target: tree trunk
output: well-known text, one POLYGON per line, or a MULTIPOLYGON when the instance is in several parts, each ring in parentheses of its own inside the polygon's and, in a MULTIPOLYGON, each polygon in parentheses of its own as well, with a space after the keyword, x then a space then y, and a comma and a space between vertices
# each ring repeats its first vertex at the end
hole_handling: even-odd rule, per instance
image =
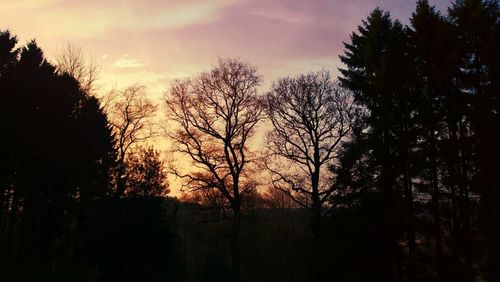
POLYGON ((311 223, 312 235, 312 254, 313 258, 312 273, 312 278, 314 282, 318 282, 321 281, 321 257, 320 236, 321 228, 320 224, 321 216, 321 205, 319 193, 319 168, 318 166, 311 176, 312 198, 312 219, 311 223))
MULTIPOLYGON (((461 208, 461 218, 463 229, 463 243, 462 243, 464 252, 465 270, 465 281, 473 281, 473 274, 472 251, 471 252, 472 242, 470 216, 470 207, 469 190, 468 175, 467 162, 465 154, 465 150, 463 148, 464 144, 460 142, 460 148, 459 146, 460 153, 459 157, 460 175, 460 190, 462 207, 461 208)), ((467 135, 465 125, 460 120, 459 124, 460 138, 465 138, 467 135)))
POLYGON ((410 171, 409 132, 407 123, 409 122, 407 121, 403 124, 402 128, 401 145, 402 145, 401 149, 403 173, 403 177, 404 193, 406 199, 407 233, 407 237, 409 260, 409 281, 417 281, 416 260, 415 222, 414 205, 412 186, 411 176, 410 171))
POLYGON ((125 192, 126 179, 125 174, 126 174, 125 157, 125 152, 122 150, 120 150, 120 155, 118 163, 118 168, 116 178, 116 189, 115 194, 118 198, 119 197, 123 196, 125 192))
POLYGON ((6 190, 9 196, 5 200, 4 206, 2 212, 2 233, 0 253, 0 274, 4 273, 9 266, 13 259, 14 249, 18 243, 15 240, 14 235, 16 231, 17 225, 20 215, 18 212, 18 192, 13 190, 12 196, 9 190, 6 190), (9 205, 9 200, 11 202, 9 205))
POLYGON ((381 165, 381 174, 379 178, 379 191, 382 195, 384 208, 383 209, 383 218, 381 218, 382 226, 388 233, 384 241, 384 246, 387 251, 386 255, 390 257, 390 265, 384 266, 388 268, 383 271, 386 280, 391 281, 398 282, 400 277, 400 266, 398 238, 398 231, 393 228, 397 224, 396 197, 396 192, 394 188, 394 184, 396 178, 393 167, 394 161, 393 156, 389 151, 387 143, 388 130, 384 130, 382 136, 382 144, 383 156, 380 161, 381 165))
POLYGON ((434 127, 431 128, 430 143, 430 150, 431 148, 430 157, 431 165, 432 185, 433 191, 432 198, 432 202, 434 217, 434 231, 435 243, 437 266, 438 276, 441 281, 442 279, 442 263, 443 255, 442 246, 441 223, 439 196, 438 176, 437 157, 435 140, 434 127))
MULTIPOLYGON (((417 281, 416 262, 416 251, 415 232, 414 213, 413 198, 412 187, 410 178, 406 169, 404 177, 405 195, 406 193, 407 203, 408 207, 407 208, 408 223, 407 236, 409 256, 409 281, 417 281)), ((407 167, 407 163, 405 166, 407 167)))
POLYGON ((232 262, 232 282, 238 282, 240 279, 241 265, 240 242, 239 233, 240 229, 241 215, 241 207, 239 203, 235 203, 233 206, 233 217, 231 231, 230 246, 231 250, 232 262))
POLYGON ((321 281, 321 244, 321 237, 320 232, 321 234, 320 218, 313 215, 312 222, 312 236, 313 234, 312 241, 312 256, 313 261, 312 270, 312 281, 317 282, 321 281))

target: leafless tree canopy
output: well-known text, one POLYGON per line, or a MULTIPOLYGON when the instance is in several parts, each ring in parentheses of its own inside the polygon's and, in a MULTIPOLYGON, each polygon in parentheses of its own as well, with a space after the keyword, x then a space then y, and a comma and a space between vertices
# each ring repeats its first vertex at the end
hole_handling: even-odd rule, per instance
POLYGON ((80 84, 81 89, 87 93, 91 94, 95 94, 97 77, 100 70, 100 65, 98 64, 91 58, 87 61, 81 48, 72 44, 68 43, 61 49, 58 52, 55 59, 58 72, 67 74, 75 78, 80 84))
POLYGON ((125 154, 129 149, 133 145, 144 141, 153 136, 155 132, 152 119, 156 111, 157 107, 147 96, 145 86, 133 85, 121 91, 113 90, 110 95, 115 97, 113 102, 109 108, 109 112, 111 119, 111 123, 114 128, 119 148, 119 152, 125 154))
POLYGON ((168 117, 179 127, 176 131, 168 136, 174 141, 175 150, 189 156, 198 170, 192 174, 175 170, 176 175, 187 179, 186 186, 192 189, 218 189, 226 198, 232 207, 240 207, 240 199, 255 185, 243 185, 244 168, 250 160, 248 154, 247 142, 252 135, 256 124, 261 120, 261 104, 256 94, 256 90, 261 80, 254 67, 234 59, 221 59, 211 71, 203 73, 198 78, 175 82, 166 101, 168 117))
POLYGON ((174 168, 173 172, 178 176, 187 179, 186 186, 192 190, 208 190, 215 189, 223 195, 233 213, 230 241, 232 256, 232 273, 233 281, 239 281, 240 272, 239 229, 243 199, 254 190, 255 183, 245 176, 245 170, 251 160, 246 142, 253 136, 255 126, 262 118, 262 111, 261 102, 257 96, 256 90, 261 80, 254 67, 234 59, 221 59, 211 71, 203 73, 198 77, 192 80, 177 81, 173 86, 166 100, 167 114, 177 127, 169 136, 174 142, 174 150, 189 156, 197 170, 193 172, 182 172, 174 168))
POLYGON ((276 188, 286 193, 296 202, 302 206, 312 209, 315 215, 319 216, 322 206, 333 191, 328 181, 330 171, 324 167, 333 164, 337 159, 341 142, 347 139, 351 129, 350 118, 351 113, 350 98, 347 91, 343 89, 331 80, 329 72, 325 71, 316 72, 294 78, 284 78, 277 81, 267 95, 266 112, 273 126, 267 137, 267 145, 274 159, 274 163, 268 166, 273 174, 273 182, 276 188))
POLYGON ((133 147, 146 141, 155 135, 155 129, 153 120, 157 107, 147 96, 145 86, 133 85, 121 91, 115 90, 111 91, 108 96, 113 97, 110 101, 107 110, 114 131, 117 144, 118 158, 117 193, 123 194, 126 176, 125 163, 127 155, 133 147))

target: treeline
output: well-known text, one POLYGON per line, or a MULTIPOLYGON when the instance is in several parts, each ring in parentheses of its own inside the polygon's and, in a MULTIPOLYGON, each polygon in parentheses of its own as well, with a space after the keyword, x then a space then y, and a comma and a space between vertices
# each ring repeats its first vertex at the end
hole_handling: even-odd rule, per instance
MULTIPOLYGON (((17 40, 9 31, 0 32, 0 117, 3 125, 0 154, 0 275, 2 281, 66 281, 88 276, 97 269, 106 274, 111 268, 103 266, 100 261, 107 259, 107 264, 116 263, 120 256, 105 258, 112 254, 105 250, 131 233, 120 234, 118 230, 104 228, 112 225, 118 229, 128 225, 129 216, 122 220, 130 206, 135 207, 136 216, 156 210, 152 218, 134 221, 138 228, 146 222, 157 221, 156 232, 168 233, 170 229, 163 229, 162 204, 158 199, 134 204, 133 199, 124 202, 112 199, 123 195, 125 189, 128 196, 159 196, 169 191, 158 152, 151 148, 136 148, 135 153, 127 156, 120 155, 122 147, 130 145, 132 141, 122 139, 139 138, 130 134, 130 130, 118 130, 125 122, 119 117, 113 117, 114 124, 109 123, 108 115, 112 115, 112 108, 106 114, 98 100, 76 79, 75 70, 49 64, 34 40, 20 48, 16 48, 17 40), (124 187, 121 191, 118 182, 124 187)), ((124 103, 119 100, 111 105, 118 110, 127 109, 136 110, 134 102, 124 103)), ((114 270, 121 275, 128 275, 122 270, 114 270)), ((79 62, 79 57, 73 57, 74 63, 79 62)), ((120 250, 121 246, 115 246, 113 250, 120 250)), ((148 251, 148 256, 156 254, 148 251)), ((168 236, 160 240, 168 240, 168 236)))
POLYGON ((500 9, 497 1, 455 1, 445 17, 424 1, 419 1, 408 26, 404 26, 387 13, 377 9, 361 24, 345 45, 345 53, 340 57, 345 66, 340 70, 342 83, 354 92, 356 104, 367 112, 355 127, 352 140, 345 148, 336 184, 342 198, 349 197, 349 204, 364 209, 371 207, 370 216, 379 219, 370 223, 368 230, 383 230, 371 235, 371 239, 380 244, 387 273, 380 274, 394 279, 454 281, 476 281, 480 276, 487 281, 496 281, 500 279, 499 219, 500 195, 498 175, 500 167, 497 162, 500 156, 499 76, 500 9))
POLYGON ((345 44, 339 78, 335 81, 326 70, 276 80, 264 96, 258 93, 262 79, 254 66, 236 59, 221 59, 212 69, 189 79, 174 81, 162 107, 167 119, 167 134, 175 154, 189 158, 191 166, 164 165, 159 153, 146 142, 159 135, 155 123, 158 106, 148 99, 144 88, 137 85, 96 98, 94 83, 97 66, 84 64, 80 50, 69 45, 53 64, 48 62, 34 40, 17 49, 17 39, 8 31, 0 32, 0 118, 3 128, 0 150, 0 277, 8 281, 255 281, 500 281, 500 189, 498 180, 500 152, 500 6, 498 1, 476 0, 455 1, 445 16, 422 0, 417 5, 407 27, 380 9, 373 10, 345 44), (184 203, 169 198, 165 170, 183 179, 184 203), (264 150, 257 150, 252 142, 258 126, 268 123, 264 150), (275 269, 266 265, 276 260, 275 269))

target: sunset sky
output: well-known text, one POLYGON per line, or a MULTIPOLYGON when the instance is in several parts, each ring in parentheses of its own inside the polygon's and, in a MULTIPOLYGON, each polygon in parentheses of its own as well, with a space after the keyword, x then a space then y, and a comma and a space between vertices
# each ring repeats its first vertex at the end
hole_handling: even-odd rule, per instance
MULTIPOLYGON (((189 76, 208 68, 215 63, 218 57, 238 57, 257 66, 264 79, 264 88, 270 85, 274 79, 280 76, 324 68, 335 71, 339 65, 338 55, 342 52, 342 41, 348 40, 350 34, 367 14, 377 6, 390 11, 393 16, 406 22, 414 9, 415 1, 409 0, 210 0, 203 1, 184 0, 1 0, 0 6, 1 29, 9 28, 23 43, 35 37, 50 59, 66 43, 71 43, 80 47, 102 65, 100 76, 101 92, 113 86, 121 87, 136 83, 147 85, 151 97, 161 98, 173 79, 189 76)), ((434 0, 430 2, 443 11, 451 2, 434 0)))
MULTIPOLYGON (((85 54, 94 58, 102 67, 99 78, 100 91, 104 93, 113 87, 121 88, 134 84, 145 85, 151 98, 159 102, 169 88, 172 80, 191 76, 208 69, 216 62, 218 57, 238 57, 256 66, 264 81, 262 91, 266 90, 276 78, 326 68, 334 74, 340 65, 338 57, 343 51, 342 41, 347 41, 349 36, 367 15, 377 6, 390 11, 392 15, 406 23, 415 7, 415 1, 409 0, 211 0, 204 1, 184 0, 34 0, 0 0, 1 29, 9 29, 17 35, 21 44, 35 38, 50 60, 67 43, 81 47, 85 54)), ((443 12, 451 1, 429 1, 443 12)), ((164 138, 157 142, 163 151, 168 147, 164 138)), ((175 195, 178 188, 170 186, 175 195)))

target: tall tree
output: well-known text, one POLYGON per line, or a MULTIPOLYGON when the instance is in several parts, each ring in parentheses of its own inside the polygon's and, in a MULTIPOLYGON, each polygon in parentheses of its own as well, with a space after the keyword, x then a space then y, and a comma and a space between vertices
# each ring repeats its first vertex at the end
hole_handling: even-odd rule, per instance
POLYGON ((335 164, 338 157, 341 143, 349 137, 353 112, 349 92, 334 83, 327 71, 298 76, 297 78, 283 78, 274 83, 271 91, 267 96, 265 111, 273 126, 267 137, 267 146, 275 160, 269 167, 273 175, 273 182, 276 188, 286 193, 298 204, 312 211, 313 217, 316 221, 320 219, 324 205, 334 191, 334 187, 330 184, 332 176, 328 167, 335 164))
POLYGON ((403 230, 403 225, 406 230, 409 255, 409 277, 415 279, 416 251, 414 221, 414 205, 412 180, 413 174, 410 160, 415 140, 412 118, 415 94, 412 90, 410 77, 411 71, 411 59, 408 55, 408 39, 404 28, 397 20, 393 21, 388 13, 376 8, 351 37, 351 41, 345 44, 346 52, 340 59, 346 66, 341 72, 340 81, 355 93, 355 102, 366 109, 367 113, 365 120, 362 124, 365 128, 356 130, 361 136, 355 138, 364 142, 364 149, 370 152, 369 160, 372 171, 372 175, 376 176, 375 187, 381 195, 383 203, 383 211, 380 219, 382 227, 388 232, 385 244, 391 258, 392 264, 386 275, 394 280, 401 279, 401 263, 399 259, 399 248, 397 244, 403 230), (401 210, 407 216, 400 218, 396 210, 401 210))
MULTIPOLYGON (((471 142, 462 151, 470 161, 462 166, 466 194, 469 190, 478 191, 481 197, 480 203, 481 211, 481 229, 484 233, 486 245, 487 279, 494 281, 500 279, 500 233, 499 224, 500 182, 497 177, 500 172, 497 162, 500 156, 500 149, 498 145, 500 138, 498 131, 500 127, 500 119, 499 115, 500 107, 499 84, 500 80, 499 55, 497 49, 500 42, 500 6, 498 1, 474 0, 462 0, 455 2, 449 12, 451 20, 456 28, 459 41, 458 48, 461 60, 460 67, 459 85, 462 96, 467 97, 465 105, 467 107, 470 120, 463 131, 468 135, 471 142), (466 152, 469 147, 473 148, 473 152, 466 152)), ((470 245, 471 236, 470 209, 466 209, 464 215, 466 243, 470 245)), ((472 267, 472 255, 469 251, 464 254, 470 268, 472 267)))
MULTIPOLYGON (((12 245, 12 235, 14 228, 17 212, 18 201, 15 189, 13 187, 13 181, 12 176, 15 172, 12 162, 12 150, 16 139, 9 133, 13 133, 15 125, 12 123, 2 122, 4 133, 2 139, 0 149, 0 255, 0 273, 4 272, 3 265, 7 264, 6 260, 9 246, 12 245)), ((19 51, 16 47, 17 41, 17 37, 11 34, 9 30, 0 32, 0 87, 1 91, 0 96, 1 101, 0 106, 0 117, 3 122, 8 117, 7 106, 12 99, 12 95, 4 95, 9 90, 13 74, 12 69, 18 61, 19 51)))
POLYGON ((127 179, 127 158, 136 146, 140 145, 153 137, 156 132, 153 120, 157 107, 147 96, 146 88, 143 86, 133 85, 121 91, 113 90, 108 95, 109 99, 107 107, 107 113, 109 114, 114 133, 116 137, 116 147, 118 153, 116 175, 115 174, 116 189, 115 194, 118 196, 123 196, 125 192, 127 179))
POLYGON ((101 111, 98 101, 84 93, 75 79, 66 75, 59 75, 54 66, 48 63, 35 41, 31 41, 24 47, 20 49, 20 54, 11 58, 11 66, 7 68, 0 78, 0 120, 5 124, 5 137, 2 141, 1 164, 9 169, 0 174, 2 189, 8 189, 7 198, 1 198, 8 201, 7 216, 2 216, 2 224, 5 228, 5 239, 2 243, 2 270, 21 275, 18 279, 32 279, 28 276, 38 272, 43 274, 41 279, 48 279, 51 269, 48 265, 62 259, 64 255, 55 251, 65 243, 64 223, 73 216, 72 203, 103 196, 109 193, 109 173, 114 161, 114 140, 105 114, 101 111), (33 269, 33 273, 22 273, 21 269, 33 269))
POLYGON ((240 256, 239 235, 242 201, 245 195, 253 189, 255 185, 247 185, 248 179, 245 174, 249 164, 252 160, 248 144, 254 132, 255 126, 262 118, 262 110, 261 103, 257 95, 257 89, 261 80, 254 67, 235 59, 220 59, 218 63, 212 70, 202 73, 199 77, 175 82, 166 100, 167 115, 174 124, 174 132, 168 135, 174 142, 174 150, 186 155, 192 160, 194 171, 174 171, 177 175, 187 180, 187 186, 192 189, 216 189, 222 193, 229 204, 233 213, 230 245, 232 253, 233 278, 236 282, 240 277, 240 256))
POLYGON ((456 33, 453 25, 442 16, 426 1, 419 1, 415 12, 410 20, 412 26, 408 29, 411 43, 411 53, 414 58, 414 77, 418 94, 418 104, 416 108, 416 122, 419 129, 419 136, 420 140, 418 148, 420 163, 417 167, 419 171, 420 188, 422 192, 426 191, 425 187, 431 186, 430 193, 432 199, 431 210, 433 217, 433 236, 435 240, 435 259, 439 279, 451 279, 455 280, 464 275, 456 273, 443 273, 447 260, 443 250, 446 242, 443 240, 445 232, 443 225, 443 212, 452 227, 450 231, 451 237, 456 242, 447 244, 455 258, 455 264, 459 262, 457 248, 452 246, 465 245, 460 242, 457 229, 459 225, 457 216, 459 208, 457 204, 458 196, 456 187, 460 184, 458 178, 460 164, 454 156, 458 154, 458 149, 457 128, 458 120, 462 119, 460 113, 463 108, 459 103, 463 100, 457 92, 456 80, 458 72, 459 58, 456 46, 456 33), (454 275, 453 279, 448 275, 454 275))
POLYGON ((348 139, 350 132, 353 115, 350 93, 333 82, 328 71, 322 71, 299 76, 295 78, 283 78, 274 83, 272 89, 267 95, 265 110, 273 127, 267 136, 267 146, 270 151, 270 163, 267 167, 271 171, 274 187, 287 195, 296 203, 312 211, 312 229, 314 237, 314 280, 320 281, 320 254, 321 250, 319 246, 321 225, 320 220, 325 213, 326 204, 334 192, 335 186, 331 185, 333 176, 329 167, 337 163, 342 142, 348 139))

